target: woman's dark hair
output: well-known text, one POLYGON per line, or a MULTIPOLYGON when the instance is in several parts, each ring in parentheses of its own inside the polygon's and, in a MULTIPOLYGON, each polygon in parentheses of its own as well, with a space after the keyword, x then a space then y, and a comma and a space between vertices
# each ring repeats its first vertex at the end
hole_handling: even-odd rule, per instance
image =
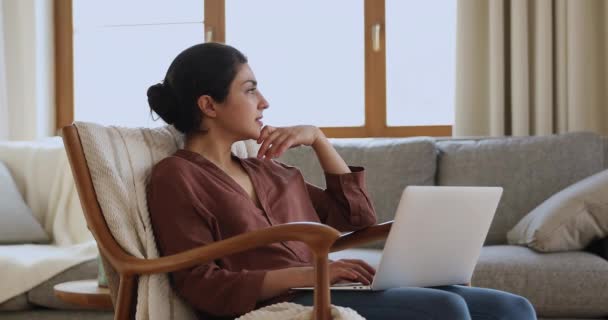
POLYGON ((229 87, 241 65, 247 63, 247 58, 237 49, 228 45, 217 43, 201 43, 188 48, 181 52, 172 62, 162 83, 155 84, 146 91, 150 108, 168 124, 172 125, 182 133, 188 133, 199 130, 203 115, 197 104, 198 98, 203 95, 208 95, 220 103, 224 102, 229 92, 229 87))

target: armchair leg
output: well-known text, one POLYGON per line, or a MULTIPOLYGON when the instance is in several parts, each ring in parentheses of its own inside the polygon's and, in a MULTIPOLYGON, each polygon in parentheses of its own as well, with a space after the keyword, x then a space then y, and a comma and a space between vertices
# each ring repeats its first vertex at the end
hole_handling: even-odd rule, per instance
POLYGON ((134 299, 133 299, 136 288, 136 276, 131 276, 121 275, 120 278, 118 294, 115 311, 114 320, 131 320, 134 316, 133 312, 134 310, 133 305, 134 299))
POLYGON ((331 320, 331 308, 330 310, 331 300, 329 286, 330 278, 329 280, 328 259, 328 251, 323 254, 315 254, 315 260, 316 280, 314 295, 314 310, 315 320, 331 320))

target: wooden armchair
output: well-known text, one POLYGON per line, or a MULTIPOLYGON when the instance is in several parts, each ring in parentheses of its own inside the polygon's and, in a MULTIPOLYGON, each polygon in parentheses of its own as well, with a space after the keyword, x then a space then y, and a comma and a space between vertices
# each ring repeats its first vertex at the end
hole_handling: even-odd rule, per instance
POLYGON ((119 283, 117 292, 112 298, 115 311, 114 319, 134 319, 135 311, 134 306, 138 277, 144 275, 171 272, 191 267, 195 265, 209 262, 221 257, 271 243, 283 241, 301 241, 307 244, 314 254, 314 267, 316 271, 316 279, 314 295, 314 310, 315 320, 330 320, 330 298, 328 268, 328 253, 341 250, 372 241, 386 238, 393 222, 389 222, 358 231, 342 235, 336 230, 326 225, 315 223, 291 223, 272 227, 245 234, 173 255, 152 259, 142 259, 127 253, 119 244, 111 233, 100 206, 78 131, 74 124, 62 129, 63 138, 87 224, 97 243, 101 255, 119 275, 119 283))

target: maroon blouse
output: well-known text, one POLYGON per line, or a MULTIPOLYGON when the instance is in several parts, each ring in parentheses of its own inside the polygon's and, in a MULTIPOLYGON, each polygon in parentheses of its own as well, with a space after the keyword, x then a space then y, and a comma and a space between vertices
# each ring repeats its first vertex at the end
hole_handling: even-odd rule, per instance
MULTIPOLYGON (((263 209, 258 208, 243 188, 232 178, 212 162, 196 152, 180 149, 154 166, 149 180, 147 196, 151 220, 160 255, 170 255, 232 237, 244 233, 275 225, 300 221, 322 222, 342 231, 352 231, 372 225, 376 222, 375 212, 365 186, 364 167, 349 166, 351 173, 339 174, 325 173, 326 190, 305 182, 299 169, 273 160, 262 160, 255 158, 242 159, 231 153, 231 157, 239 162, 249 175, 263 209)), ((169 274, 175 291, 198 311, 199 319, 210 319, 215 316, 227 316, 242 315, 262 305, 257 302, 266 271, 281 268, 312 265, 312 254, 304 243, 292 241, 271 244, 222 258, 212 262, 169 274)), ((273 302, 289 300, 290 294, 286 293, 275 298, 273 302)))

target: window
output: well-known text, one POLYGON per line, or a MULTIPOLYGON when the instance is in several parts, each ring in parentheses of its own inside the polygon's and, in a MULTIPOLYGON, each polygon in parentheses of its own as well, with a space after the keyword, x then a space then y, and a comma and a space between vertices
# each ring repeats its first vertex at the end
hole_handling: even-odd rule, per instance
POLYGON ((163 0, 143 0, 129 1, 109 0, 101 1, 73 0, 74 86, 74 120, 94 122, 105 125, 142 126, 155 126, 164 125, 162 119, 154 122, 149 114, 146 91, 148 87, 163 80, 166 71, 173 58, 183 49, 203 40, 203 3, 199 0, 181 0, 179 5, 163 0))
POLYGON ((58 126, 70 123, 73 119, 131 126, 161 126, 162 121, 152 122, 148 115, 146 88, 162 80, 168 65, 179 51, 192 44, 203 42, 203 34, 213 41, 226 42, 242 50, 248 57, 260 84, 260 89, 271 104, 265 115, 267 122, 278 126, 308 123, 320 126, 329 137, 366 137, 431 135, 450 136, 453 117, 456 1, 350 0, 323 1, 239 0, 189 0, 171 4, 163 0, 120 2, 116 0, 97 2, 82 0, 58 0, 57 11, 74 9, 69 15, 64 14, 57 27, 59 48, 58 65, 66 65, 58 76, 68 80, 58 82, 58 126), (74 87, 69 86, 69 63, 73 63, 74 87), (70 18, 74 21, 73 32, 66 36, 71 27, 63 21, 70 18), (68 56, 73 35, 73 62, 68 56), (74 106, 70 106, 70 93, 74 98, 74 106))
POLYGON ((450 125, 454 122, 454 103, 456 15, 456 2, 440 0, 414 1, 387 0, 386 7, 387 111, 387 125, 392 126, 420 126, 437 124, 450 125))
POLYGON ((323 127, 363 126, 365 118, 364 97, 364 58, 363 33, 363 0, 343 0, 337 1, 315 0, 302 1, 260 0, 253 1, 227 0, 226 5, 226 42, 243 51, 247 56, 258 81, 260 90, 269 102, 270 108, 265 113, 266 122, 278 126, 308 123, 323 127))

